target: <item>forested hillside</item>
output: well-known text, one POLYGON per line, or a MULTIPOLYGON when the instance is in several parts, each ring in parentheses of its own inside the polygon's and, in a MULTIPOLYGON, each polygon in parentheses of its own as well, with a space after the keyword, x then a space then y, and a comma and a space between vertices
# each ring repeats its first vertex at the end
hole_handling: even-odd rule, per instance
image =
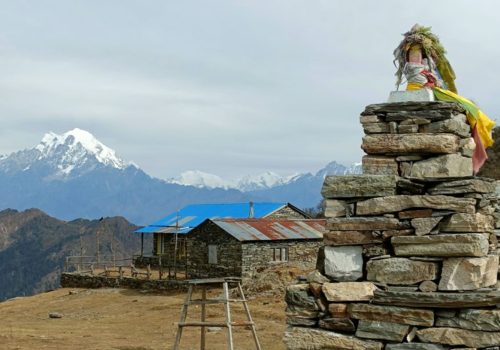
POLYGON ((0 212, 0 300, 22 295, 29 295, 58 287, 60 274, 64 266, 66 256, 84 254, 92 257, 96 252, 96 232, 99 232, 100 254, 110 256, 112 246, 116 257, 130 257, 140 249, 140 240, 138 236, 131 233, 137 227, 121 217, 106 218, 102 220, 86 220, 80 219, 68 222, 51 217, 37 209, 31 209, 21 212, 9 209, 0 212))

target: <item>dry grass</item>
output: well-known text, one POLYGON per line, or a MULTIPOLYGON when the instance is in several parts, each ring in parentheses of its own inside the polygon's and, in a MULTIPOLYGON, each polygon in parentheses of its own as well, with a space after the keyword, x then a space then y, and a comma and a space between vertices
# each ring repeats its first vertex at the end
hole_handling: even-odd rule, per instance
MULTIPOLYGON (((0 304, 0 349, 69 349, 73 350, 84 349, 150 350, 157 349, 172 349, 181 308, 185 294, 168 294, 148 293, 135 290, 110 289, 87 290, 83 289, 61 289, 31 297, 14 299, 0 304), (49 312, 58 312, 64 314, 62 319, 52 319, 48 317, 49 312)), ((253 298, 249 304, 252 315, 257 324, 259 337, 264 350, 283 350, 282 337, 285 327, 284 304, 281 297, 273 296, 253 298)), ((234 340, 236 349, 254 349, 253 341, 249 329, 235 329, 234 340)), ((225 330, 207 333, 207 349, 226 349, 225 330)), ((199 330, 187 329, 183 335, 181 349, 199 349, 199 330)), ((222 305, 208 305, 208 318, 223 320, 222 305)), ((244 320, 243 307, 235 305, 232 309, 235 320, 244 320)), ((191 306, 189 318, 199 320, 199 308, 191 306)), ((220 290, 209 291, 209 297, 219 296, 220 290)))

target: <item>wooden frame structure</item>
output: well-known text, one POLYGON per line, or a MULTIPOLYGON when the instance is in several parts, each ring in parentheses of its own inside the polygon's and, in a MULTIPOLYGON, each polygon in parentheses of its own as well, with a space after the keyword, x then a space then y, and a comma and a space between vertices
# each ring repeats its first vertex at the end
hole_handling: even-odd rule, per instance
POLYGON ((255 324, 251 316, 241 285, 241 278, 228 277, 226 278, 200 279, 187 281, 189 286, 186 298, 182 308, 181 315, 173 350, 180 350, 180 344, 182 333, 184 327, 200 327, 200 350, 206 350, 206 327, 223 327, 227 328, 227 350, 234 350, 232 327, 239 326, 249 326, 251 330, 255 344, 257 350, 262 350, 257 336, 255 324), (211 304, 217 304, 224 303, 224 312, 225 318, 224 322, 211 322, 206 320, 206 305, 211 304), (242 302, 248 320, 244 322, 234 322, 231 317, 230 302, 242 302), (186 322, 189 305, 201 305, 201 320, 198 322, 186 322), (222 284, 223 294, 223 299, 207 299, 206 294, 207 288, 217 286, 222 284), (237 286, 239 299, 230 299, 229 294, 229 283, 237 286), (192 299, 195 285, 201 287, 201 299, 192 299))

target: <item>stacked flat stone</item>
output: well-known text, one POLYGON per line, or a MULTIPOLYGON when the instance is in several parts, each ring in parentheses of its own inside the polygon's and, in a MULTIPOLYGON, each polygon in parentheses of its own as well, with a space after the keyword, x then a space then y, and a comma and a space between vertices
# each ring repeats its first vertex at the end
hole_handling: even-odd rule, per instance
POLYGON ((324 246, 319 254, 317 270, 298 283, 288 287, 286 295, 288 328, 284 337, 288 350, 341 349, 435 350, 442 349, 500 349, 500 290, 497 284, 499 261, 497 237, 500 233, 499 206, 495 183, 492 179, 473 177, 471 156, 475 146, 462 109, 457 104, 438 102, 370 104, 360 116, 365 133, 362 147, 367 154, 363 159, 363 175, 326 177, 322 191, 326 206, 327 230, 324 235, 324 246))

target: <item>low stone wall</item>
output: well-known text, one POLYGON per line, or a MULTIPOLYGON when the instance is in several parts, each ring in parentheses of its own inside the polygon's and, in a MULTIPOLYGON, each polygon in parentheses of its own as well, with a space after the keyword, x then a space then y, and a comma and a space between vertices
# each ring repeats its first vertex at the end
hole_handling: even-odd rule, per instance
POLYGON ((127 277, 120 278, 118 277, 94 276, 85 274, 75 273, 63 273, 61 276, 61 287, 66 288, 88 288, 92 289, 97 288, 124 288, 148 290, 187 290, 187 285, 185 281, 169 280, 144 280, 135 278, 127 277))

